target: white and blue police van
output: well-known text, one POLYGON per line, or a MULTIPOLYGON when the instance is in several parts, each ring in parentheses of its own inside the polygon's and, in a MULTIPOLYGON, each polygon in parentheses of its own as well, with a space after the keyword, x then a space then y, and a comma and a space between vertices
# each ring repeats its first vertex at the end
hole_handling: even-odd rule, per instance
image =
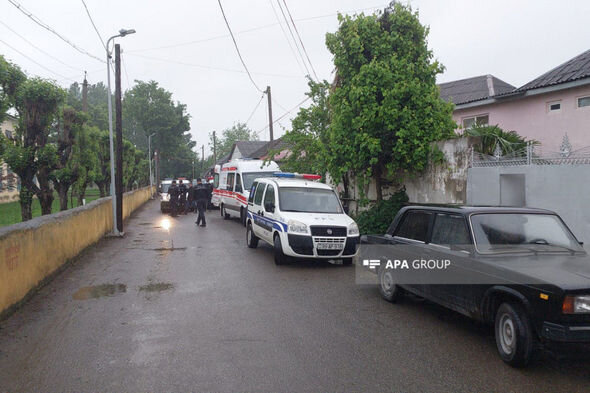
POLYGON ((360 237, 358 226, 353 219, 346 214, 339 198, 334 190, 328 185, 317 181, 322 177, 318 175, 279 172, 270 177, 258 178, 253 181, 249 194, 246 224, 247 247, 256 248, 260 239, 274 247, 274 260, 277 265, 286 264, 294 258, 309 258, 331 260, 341 260, 344 265, 350 265, 356 252, 360 237))

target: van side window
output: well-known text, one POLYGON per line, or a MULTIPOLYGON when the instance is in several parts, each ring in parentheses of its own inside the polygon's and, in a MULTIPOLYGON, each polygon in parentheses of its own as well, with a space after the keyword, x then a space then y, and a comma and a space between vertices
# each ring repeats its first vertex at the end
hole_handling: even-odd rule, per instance
POLYGON ((258 182, 254 182, 250 191, 249 198, 248 197, 248 202, 251 203, 254 201, 254 196, 256 188, 258 184, 258 182))
POLYGON ((256 190, 255 196, 254 199, 254 204, 259 205, 261 205, 264 191, 266 185, 264 183, 260 183, 256 190))
POLYGON ((243 192, 242 184, 241 179, 241 178, 240 174, 236 174, 235 188, 233 189, 237 192, 243 192))
POLYGON ((233 185, 234 181, 235 173, 228 173, 227 177, 226 190, 231 191, 233 191, 233 185))
POLYGON ((220 174, 216 173, 214 175, 214 185, 213 185, 215 189, 219 188, 219 175, 220 174))
POLYGON ((453 245, 463 245, 472 244, 469 236, 464 218, 459 215, 455 215, 439 213, 436 215, 431 238, 431 243, 435 244, 448 246, 453 245))
POLYGON ((394 236, 425 242, 427 236, 430 220, 432 216, 432 213, 423 211, 408 211, 405 215, 399 227, 394 236))

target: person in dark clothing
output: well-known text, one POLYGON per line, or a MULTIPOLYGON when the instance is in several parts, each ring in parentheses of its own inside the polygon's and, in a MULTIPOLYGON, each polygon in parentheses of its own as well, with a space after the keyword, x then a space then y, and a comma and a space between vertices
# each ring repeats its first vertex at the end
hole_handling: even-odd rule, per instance
POLYGON ((182 180, 179 180, 179 187, 178 185, 179 193, 179 209, 183 212, 181 213, 186 215, 186 198, 187 188, 185 184, 184 184, 182 180))
POLYGON ((186 204, 185 211, 191 211, 192 208, 194 212, 193 206, 194 204, 193 200, 194 201, 193 197, 194 195, 194 187, 191 182, 190 184, 189 182, 189 186, 187 190, 187 200, 186 204))
POLYGON ((171 185, 168 190, 170 208, 171 216, 176 217, 177 215, 178 202, 179 190, 175 180, 173 180, 171 185))
POLYGON ((205 227, 206 223, 205 212, 207 208, 208 199, 209 197, 207 189, 200 179, 197 180, 197 185, 194 190, 194 198, 196 199, 197 203, 198 218, 197 219, 196 224, 205 227))

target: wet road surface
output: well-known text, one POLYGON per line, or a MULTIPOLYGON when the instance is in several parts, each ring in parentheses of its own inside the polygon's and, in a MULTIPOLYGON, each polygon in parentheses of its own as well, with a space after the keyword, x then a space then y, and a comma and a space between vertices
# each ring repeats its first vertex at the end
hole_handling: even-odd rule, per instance
POLYGON ((157 200, 144 205, 126 224, 124 239, 104 239, 89 249, 12 316, 0 323, 0 392, 163 391, 313 391, 322 392, 345 391, 367 392, 390 391, 482 392, 486 391, 567 392, 590 390, 590 360, 559 360, 547 354, 523 371, 505 366, 497 356, 492 331, 452 312, 414 298, 392 305, 382 300, 375 287, 356 285, 354 267, 302 262, 280 267, 274 266, 271 247, 263 245, 253 251, 245 246, 245 230, 236 220, 224 221, 216 210, 209 213, 207 228, 196 228, 193 215, 168 218, 159 213, 157 200))

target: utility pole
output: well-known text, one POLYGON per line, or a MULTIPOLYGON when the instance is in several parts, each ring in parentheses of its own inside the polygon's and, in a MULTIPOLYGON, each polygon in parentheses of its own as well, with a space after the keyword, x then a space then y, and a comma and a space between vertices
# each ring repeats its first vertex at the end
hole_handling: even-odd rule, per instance
POLYGON ((203 177, 204 173, 204 143, 202 146, 201 164, 201 172, 200 176, 203 177))
POLYGON ((87 74, 85 70, 85 74, 82 89, 82 111, 84 112, 88 112, 88 108, 87 97, 88 89, 87 74))
POLYGON ((122 124, 121 86, 121 69, 120 48, 120 44, 115 44, 115 101, 116 119, 115 123, 116 133, 116 160, 117 167, 115 183, 117 211, 116 223, 118 232, 123 234, 123 217, 122 213, 123 201, 123 178, 122 167, 123 159, 122 155, 123 149, 122 124))
POLYGON ((154 197, 153 192, 153 184, 152 167, 151 146, 151 137, 155 135, 155 133, 153 133, 148 136, 148 151, 149 171, 150 192, 151 199, 155 198, 154 197))
POLYGON ((191 185, 192 183, 192 182, 195 178, 195 162, 193 158, 192 163, 192 172, 191 185))
POLYGON ((156 180, 155 183, 157 190, 159 190, 159 184, 160 180, 159 171, 159 158, 158 149, 155 149, 154 153, 155 173, 156 180))
POLYGON ((268 101, 268 105, 269 123, 269 133, 270 141, 273 141, 273 125, 272 108, 271 91, 271 87, 267 86, 266 92, 268 101))
POLYGON ((217 160, 216 153, 216 132, 214 129, 213 134, 213 149, 214 161, 214 165, 215 165, 217 160))

